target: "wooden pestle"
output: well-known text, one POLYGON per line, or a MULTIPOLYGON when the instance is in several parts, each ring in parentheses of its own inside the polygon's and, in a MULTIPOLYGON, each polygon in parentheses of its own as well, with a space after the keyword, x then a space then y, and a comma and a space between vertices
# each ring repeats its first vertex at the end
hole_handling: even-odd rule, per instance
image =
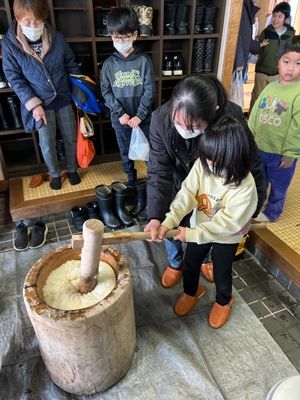
MULTIPOLYGON (((124 243, 137 240, 147 240, 152 238, 150 232, 135 232, 127 231, 119 232, 117 231, 115 232, 102 233, 101 241, 103 245, 108 245, 113 244, 124 243)), ((74 234, 72 237, 72 248, 80 251, 84 245, 85 239, 83 235, 74 234)), ((267 228, 265 223, 252 223, 250 227, 250 231, 254 231, 267 228)), ((167 238, 172 238, 179 233, 179 229, 172 229, 167 232, 165 236, 167 238)))
POLYGON ((95 219, 90 219, 85 221, 83 225, 83 246, 81 250, 80 282, 79 287, 80 293, 84 294, 89 292, 93 290, 97 284, 99 264, 102 241, 104 231, 104 227, 103 223, 99 220, 95 219))

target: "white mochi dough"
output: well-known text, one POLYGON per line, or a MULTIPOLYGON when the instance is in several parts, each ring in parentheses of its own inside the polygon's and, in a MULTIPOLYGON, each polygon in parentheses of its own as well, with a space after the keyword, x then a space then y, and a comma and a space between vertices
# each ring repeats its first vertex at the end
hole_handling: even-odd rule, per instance
POLYGON ((43 290, 44 301, 51 307, 63 310, 73 310, 82 309, 94 305, 105 298, 114 288, 116 284, 116 277, 113 268, 108 263, 101 261, 99 263, 99 271, 97 284, 94 290, 86 294, 82 294, 78 291, 80 279, 80 260, 70 260, 51 272, 47 279, 46 283, 43 290))

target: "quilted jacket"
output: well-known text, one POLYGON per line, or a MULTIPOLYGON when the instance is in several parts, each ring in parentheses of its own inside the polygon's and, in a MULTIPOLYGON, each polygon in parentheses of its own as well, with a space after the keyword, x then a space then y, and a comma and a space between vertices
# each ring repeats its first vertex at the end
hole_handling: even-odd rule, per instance
POLYGON ((2 42, 3 68, 5 75, 11 86, 21 101, 21 112, 24 128, 26 132, 30 132, 41 127, 41 120, 37 123, 32 117, 32 110, 39 104, 47 106, 59 95, 62 100, 71 102, 71 98, 70 85, 68 79, 68 73, 79 74, 80 72, 73 53, 70 47, 64 39, 62 34, 56 31, 50 26, 46 24, 43 35, 43 47, 44 45, 44 35, 47 35, 47 41, 48 45, 47 52, 40 57, 36 55, 27 43, 23 44, 17 37, 18 25, 14 20, 2 42))

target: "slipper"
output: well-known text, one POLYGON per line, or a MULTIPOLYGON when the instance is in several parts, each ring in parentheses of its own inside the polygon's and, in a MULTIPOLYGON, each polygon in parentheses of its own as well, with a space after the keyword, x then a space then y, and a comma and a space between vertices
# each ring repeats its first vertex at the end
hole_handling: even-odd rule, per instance
POLYGON ((35 188, 41 185, 44 181, 48 181, 50 178, 48 173, 43 173, 45 174, 36 175, 32 176, 29 184, 29 188, 35 188))
POLYGON ((66 171, 62 173, 61 178, 61 183, 63 183, 69 176, 68 172, 66 171))

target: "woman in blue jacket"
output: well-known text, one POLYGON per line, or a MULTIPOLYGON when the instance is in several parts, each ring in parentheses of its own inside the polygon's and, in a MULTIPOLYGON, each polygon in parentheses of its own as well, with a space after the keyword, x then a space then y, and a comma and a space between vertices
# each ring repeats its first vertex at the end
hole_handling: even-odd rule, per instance
POLYGON ((80 72, 71 49, 61 34, 52 29, 47 23, 49 12, 47 3, 43 0, 15 0, 13 7, 15 18, 10 27, 2 44, 3 64, 4 73, 21 102, 21 112, 24 128, 27 133, 38 129, 40 148, 51 177, 50 182, 51 189, 56 190, 61 189, 60 170, 56 150, 56 127, 58 126, 64 141, 67 166, 70 183, 76 186, 81 180, 77 173, 76 152, 76 124, 72 106, 72 101, 68 74, 79 74, 80 72))
MULTIPOLYGON (((13 7, 15 18, 10 27, 2 44, 3 68, 7 79, 20 100, 22 120, 26 132, 38 131, 40 148, 51 177, 50 182, 51 189, 56 190, 61 189, 61 175, 56 149, 56 132, 58 126, 64 142, 65 151, 69 180, 72 185, 80 184, 81 179, 77 173, 76 152, 76 124, 72 106, 72 101, 68 74, 80 74, 73 52, 61 34, 52 29, 47 23, 49 12, 46 0, 15 0, 13 7)), ((33 223, 21 221, 17 222, 14 248, 18 251, 22 251, 28 248, 38 248, 45 243, 48 227, 39 219, 33 226, 30 233, 27 225, 33 223)))

